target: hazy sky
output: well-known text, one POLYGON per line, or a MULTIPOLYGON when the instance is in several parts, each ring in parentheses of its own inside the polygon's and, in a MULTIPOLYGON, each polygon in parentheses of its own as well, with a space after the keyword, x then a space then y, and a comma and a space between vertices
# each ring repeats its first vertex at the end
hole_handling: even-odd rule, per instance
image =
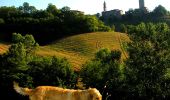
MULTIPOLYGON (((129 8, 130 8, 134 9, 139 7, 139 3, 138 2, 139 0, 0 0, 0 6, 13 6, 17 7, 22 5, 24 3, 22 2, 27 2, 31 5, 36 7, 38 9, 45 9, 48 5, 50 3, 55 4, 57 8, 61 8, 65 6, 67 6, 71 8, 73 10, 79 10, 85 12, 85 14, 90 14, 101 13, 103 10, 103 3, 104 1, 106 2, 107 10, 118 9, 125 11, 129 10, 129 8)), ((145 0, 145 5, 148 9, 152 11, 156 6, 161 5, 165 7, 166 9, 170 11, 170 0, 145 0)))

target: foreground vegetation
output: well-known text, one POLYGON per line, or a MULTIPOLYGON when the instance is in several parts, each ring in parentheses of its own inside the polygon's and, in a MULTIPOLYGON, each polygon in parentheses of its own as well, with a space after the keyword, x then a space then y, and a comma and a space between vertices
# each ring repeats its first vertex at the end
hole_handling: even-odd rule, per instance
POLYGON ((129 56, 122 66, 120 62, 120 58, 121 52, 119 51, 111 51, 107 49, 100 50, 96 55, 95 59, 84 65, 81 71, 81 75, 83 83, 85 83, 85 86, 90 87, 88 86, 97 87, 101 91, 104 98, 108 98, 110 100, 120 100, 124 99, 129 100, 160 100, 164 99, 165 100, 169 99, 170 95, 170 79, 167 75, 170 65, 170 33, 168 25, 164 23, 154 24, 150 23, 144 24, 146 23, 142 23, 137 26, 135 26, 131 29, 131 33, 129 33, 130 38, 132 42, 127 44, 127 51, 129 56), (123 70, 122 68, 123 65, 123 70))
POLYGON ((32 35, 27 35, 23 36, 20 34, 13 33, 13 40, 12 38, 13 43, 9 48, 9 50, 5 53, 1 55, 0 56, 0 78, 1 82, 0 85, 2 96, 3 96, 7 99, 14 99, 12 98, 19 99, 24 99, 24 97, 20 97, 16 95, 15 91, 13 91, 13 87, 12 83, 13 81, 17 81, 23 85, 24 86, 33 87, 39 85, 55 85, 69 88, 70 87, 75 88, 76 86, 77 80, 77 76, 71 66, 66 59, 54 57, 40 57, 35 55, 35 52, 37 48, 38 50, 38 45, 35 41, 32 35))
MULTIPOLYGON (((28 97, 20 97, 12 88, 12 83, 14 80, 19 82, 23 86, 30 87, 34 87, 40 85, 49 85, 60 86, 66 88, 80 88, 78 85, 80 79, 83 84, 83 88, 96 87, 100 91, 103 96, 103 100, 111 100, 115 99, 118 100, 122 99, 127 100, 154 100, 161 99, 165 100, 169 99, 170 95, 170 79, 169 75, 170 59, 170 38, 169 40, 170 33, 168 25, 164 23, 155 24, 151 23, 142 23, 129 29, 129 35, 131 41, 124 45, 124 49, 128 52, 128 58, 122 62, 121 57, 122 54, 120 50, 101 49, 95 54, 93 59, 83 64, 81 70, 77 72, 74 70, 72 65, 65 58, 51 57, 44 57, 36 56, 35 51, 39 47, 32 36, 33 35, 27 35, 23 36, 19 34, 13 34, 13 43, 9 49, 6 53, 0 55, 0 75, 1 81, 0 86, 3 96, 7 98, 25 99, 28 97)), ((54 43, 51 47, 55 47, 54 43)), ((58 48, 63 45, 60 45, 58 48)), ((78 52, 81 54, 82 52, 78 52)))

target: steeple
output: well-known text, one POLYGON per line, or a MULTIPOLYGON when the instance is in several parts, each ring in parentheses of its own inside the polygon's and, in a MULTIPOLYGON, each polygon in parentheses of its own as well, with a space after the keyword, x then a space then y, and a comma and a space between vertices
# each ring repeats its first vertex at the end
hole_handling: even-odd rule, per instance
POLYGON ((144 9, 145 8, 144 1, 145 0, 139 0, 139 9, 144 9))
POLYGON ((106 2, 104 0, 103 7, 104 13, 106 10, 106 2))

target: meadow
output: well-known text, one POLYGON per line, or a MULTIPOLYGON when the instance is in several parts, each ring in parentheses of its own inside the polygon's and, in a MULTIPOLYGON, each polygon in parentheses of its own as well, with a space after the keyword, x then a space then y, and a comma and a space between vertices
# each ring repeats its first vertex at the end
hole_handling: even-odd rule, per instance
MULTIPOLYGON (((126 58, 127 56, 127 55, 123 47, 123 43, 129 41, 128 35, 124 33, 114 32, 96 32, 92 33, 88 33, 70 36, 70 37, 63 38, 54 42, 44 46, 40 46, 40 47, 36 52, 38 55, 43 56, 56 56, 68 59, 68 60, 73 66, 75 70, 79 70, 84 63, 94 58, 96 52, 102 48, 107 48, 113 50, 120 50, 122 53, 122 60, 126 58)), ((5 52, 9 48, 10 44, 0 42, 0 52, 1 54, 5 52)))

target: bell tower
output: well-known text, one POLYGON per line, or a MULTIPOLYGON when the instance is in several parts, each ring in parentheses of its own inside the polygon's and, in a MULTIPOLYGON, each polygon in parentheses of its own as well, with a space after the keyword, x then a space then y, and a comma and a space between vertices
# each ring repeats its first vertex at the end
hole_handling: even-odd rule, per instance
POLYGON ((145 4, 144 1, 145 0, 139 0, 139 9, 144 9, 145 7, 145 5, 143 4, 145 4))
POLYGON ((104 0, 103 6, 103 10, 105 13, 106 9, 106 2, 104 0))

